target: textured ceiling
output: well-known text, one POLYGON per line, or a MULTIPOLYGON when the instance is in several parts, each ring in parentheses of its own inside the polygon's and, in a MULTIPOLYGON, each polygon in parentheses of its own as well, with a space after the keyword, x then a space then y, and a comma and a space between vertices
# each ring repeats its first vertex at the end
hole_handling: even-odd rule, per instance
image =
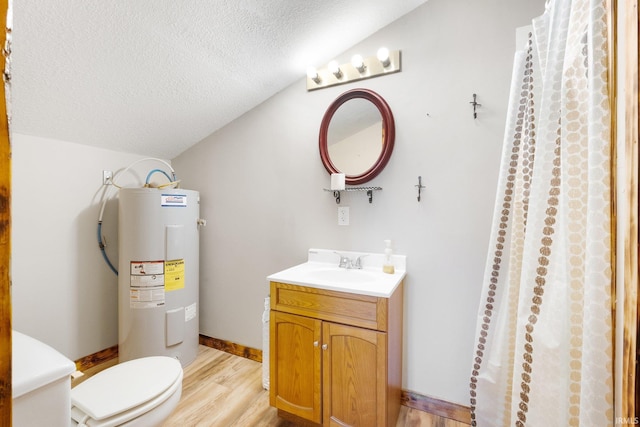
POLYGON ((12 131, 127 152, 171 159, 207 136, 304 76, 307 65, 319 66, 426 1, 422 0, 198 0, 186 1, 164 0, 20 0, 14 2, 11 68, 12 72, 12 131))

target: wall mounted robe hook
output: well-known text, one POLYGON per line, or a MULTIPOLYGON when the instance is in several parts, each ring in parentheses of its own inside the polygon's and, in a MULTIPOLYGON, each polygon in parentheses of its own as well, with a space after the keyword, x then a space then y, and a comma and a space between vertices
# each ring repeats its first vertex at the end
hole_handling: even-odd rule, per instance
POLYGON ((418 191, 417 201, 420 202, 421 198, 421 190, 426 187, 422 185, 422 179, 420 175, 418 178, 418 184, 414 186, 417 187, 418 191))
POLYGON ((469 102, 473 107, 473 114, 475 120, 477 117, 477 108, 481 106, 481 104, 477 102, 477 94, 474 93, 473 96, 473 101, 469 102))

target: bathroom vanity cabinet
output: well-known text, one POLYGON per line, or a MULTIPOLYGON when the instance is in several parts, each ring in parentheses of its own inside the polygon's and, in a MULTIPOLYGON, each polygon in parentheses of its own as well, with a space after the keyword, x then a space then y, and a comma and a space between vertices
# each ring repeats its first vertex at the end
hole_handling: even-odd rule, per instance
POLYGON ((382 297, 335 291, 271 281, 270 286, 271 297, 270 328, 270 404, 278 409, 279 416, 310 426, 395 426, 401 404, 402 354, 403 282, 398 285, 390 297, 382 297))

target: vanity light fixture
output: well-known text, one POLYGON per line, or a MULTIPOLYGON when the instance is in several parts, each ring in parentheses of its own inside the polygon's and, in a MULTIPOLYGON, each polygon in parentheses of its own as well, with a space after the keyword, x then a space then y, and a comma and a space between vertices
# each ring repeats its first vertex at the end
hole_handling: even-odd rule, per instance
POLYGON ((394 73, 401 71, 401 50, 391 51, 383 47, 378 50, 377 55, 365 58, 357 54, 352 57, 350 63, 340 64, 336 61, 331 61, 326 67, 318 69, 310 68, 307 71, 307 90, 310 91, 323 88, 346 83, 394 73))

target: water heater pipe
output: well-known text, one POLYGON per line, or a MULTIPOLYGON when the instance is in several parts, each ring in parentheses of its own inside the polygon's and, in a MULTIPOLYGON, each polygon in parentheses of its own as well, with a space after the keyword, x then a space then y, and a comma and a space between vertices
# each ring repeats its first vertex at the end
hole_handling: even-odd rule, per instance
MULTIPOLYGON (((159 158, 143 158, 132 163, 121 172, 116 173, 111 181, 111 185, 119 189, 123 188, 115 183, 116 176, 127 172, 135 165, 144 161, 149 161, 149 160, 161 162, 169 168, 172 176, 170 178, 167 173, 160 169, 154 169, 148 173, 145 184, 146 186, 152 174, 156 172, 161 172, 169 179, 170 183, 175 184, 180 181, 177 181, 175 171, 169 163, 159 158)), ((105 249, 105 244, 102 235, 102 224, 103 216, 107 201, 109 200, 109 191, 106 191, 104 199, 101 208, 99 212, 97 230, 97 236, 99 248, 105 261, 114 274, 118 275, 118 272, 109 259, 105 249)))

